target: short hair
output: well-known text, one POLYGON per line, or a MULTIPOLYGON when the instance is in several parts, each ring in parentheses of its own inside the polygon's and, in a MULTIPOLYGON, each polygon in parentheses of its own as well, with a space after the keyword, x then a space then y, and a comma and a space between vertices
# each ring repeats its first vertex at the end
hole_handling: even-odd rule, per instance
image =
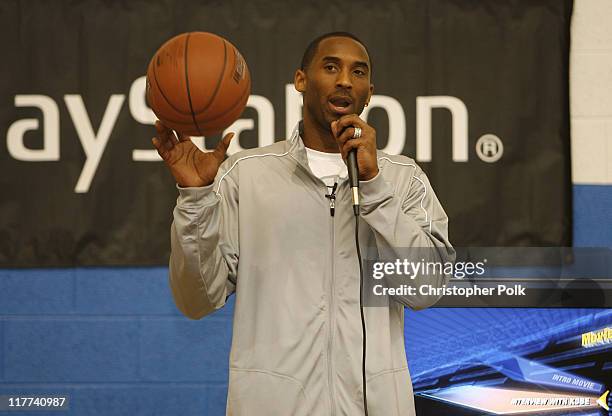
POLYGON ((337 37, 342 37, 349 38, 354 40, 363 46, 366 51, 370 65, 370 79, 372 76, 372 62, 369 51, 365 43, 352 33, 340 31, 330 32, 319 36, 310 42, 305 51, 302 58, 301 65, 301 70, 306 70, 311 63, 317 51, 320 42, 328 38, 337 37))

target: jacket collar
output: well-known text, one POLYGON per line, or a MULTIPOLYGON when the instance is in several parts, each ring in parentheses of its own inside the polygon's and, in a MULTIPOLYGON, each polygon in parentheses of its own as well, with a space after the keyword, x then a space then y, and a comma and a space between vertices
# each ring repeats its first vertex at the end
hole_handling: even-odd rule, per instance
MULTIPOLYGON (((303 142, 303 121, 299 121, 293 130, 291 136, 288 140, 288 151, 291 156, 314 177, 315 177, 310 168, 308 157, 305 146, 303 142)), ((343 176, 339 178, 343 180, 347 179, 347 176, 343 176)), ((377 155, 381 152, 377 150, 377 155)))
POLYGON ((303 132, 303 121, 300 121, 294 128, 291 136, 288 141, 288 150, 290 154, 298 163, 304 167, 310 172, 312 173, 309 166, 308 159, 304 143, 302 138, 303 132))

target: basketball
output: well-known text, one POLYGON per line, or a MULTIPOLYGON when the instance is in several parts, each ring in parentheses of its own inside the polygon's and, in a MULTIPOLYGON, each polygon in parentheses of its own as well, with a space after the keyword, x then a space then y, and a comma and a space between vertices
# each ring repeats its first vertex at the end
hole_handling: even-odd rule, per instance
POLYGON ((152 110, 163 124, 181 133, 191 136, 209 136, 219 133, 231 125, 242 113, 249 97, 251 86, 250 74, 245 61, 235 46, 225 39, 215 34, 204 32, 189 32, 171 38, 158 49, 149 63, 147 71, 146 94, 147 101, 152 110))

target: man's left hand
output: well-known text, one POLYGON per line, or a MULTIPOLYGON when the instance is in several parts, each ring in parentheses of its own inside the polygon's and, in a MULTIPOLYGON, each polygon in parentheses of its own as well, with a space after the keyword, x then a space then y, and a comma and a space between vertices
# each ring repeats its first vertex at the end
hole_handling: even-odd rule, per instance
POLYGON ((361 119, 356 114, 344 115, 339 119, 331 123, 331 129, 340 150, 343 159, 346 161, 348 153, 351 149, 356 149, 357 153, 357 161, 359 172, 359 180, 366 181, 375 177, 378 173, 376 146, 376 130, 361 119), (361 137, 357 139, 353 138, 355 130, 354 126, 362 129, 361 137))

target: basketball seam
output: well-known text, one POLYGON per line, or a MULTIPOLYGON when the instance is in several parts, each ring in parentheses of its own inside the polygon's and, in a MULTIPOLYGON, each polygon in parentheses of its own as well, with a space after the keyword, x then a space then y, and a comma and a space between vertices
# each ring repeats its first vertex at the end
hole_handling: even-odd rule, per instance
MULTIPOLYGON (((220 114, 216 115, 212 118, 200 120, 196 119, 196 123, 201 123, 205 124, 218 119, 224 116, 228 113, 232 111, 249 96, 250 88, 250 83, 246 85, 239 99, 227 110, 220 114)), ((166 117, 165 119, 170 122, 177 124, 186 125, 192 125, 192 122, 184 121, 179 121, 171 119, 166 117)), ((200 129, 197 130, 200 131, 200 129)))
POLYGON ((197 131, 198 131, 199 135, 203 135, 197 122, 195 116, 191 97, 190 92, 189 84, 188 67, 188 47, 189 39, 191 34, 190 32, 187 36, 185 43, 184 60, 185 79, 187 95, 188 100, 191 113, 192 119, 197 131))
MULTIPOLYGON (((185 112, 177 108, 166 96, 159 83, 157 79, 157 68, 155 64, 153 66, 153 73, 156 86, 161 95, 171 108, 178 112, 180 114, 185 115, 189 115, 189 112, 185 112)), ((153 59, 155 59, 156 55, 153 59)), ((172 120, 167 120, 170 121, 172 120)))
MULTIPOLYGON (((217 95, 221 85, 224 79, 225 72, 227 64, 227 44, 225 40, 221 39, 223 43, 224 49, 223 67, 213 93, 209 101, 202 110, 198 111, 198 114, 204 113, 212 104, 217 95)), ((200 131, 199 127, 199 123, 203 121, 197 121, 194 117, 194 121, 198 127, 198 131, 200 131)))
MULTIPOLYGON (((173 105, 170 101, 166 96, 161 88, 160 84, 158 82, 155 69, 153 69, 153 76, 152 78, 155 83, 157 89, 164 100, 171 108, 177 112, 182 115, 189 115, 189 112, 184 112, 173 105)), ((169 119, 165 117, 168 121, 174 121, 169 119)))
POLYGON ((218 114, 211 118, 198 121, 201 123, 206 123, 217 120, 233 110, 244 100, 245 96, 248 97, 249 95, 250 89, 248 83, 247 86, 242 94, 238 100, 228 109, 222 113, 218 114))

